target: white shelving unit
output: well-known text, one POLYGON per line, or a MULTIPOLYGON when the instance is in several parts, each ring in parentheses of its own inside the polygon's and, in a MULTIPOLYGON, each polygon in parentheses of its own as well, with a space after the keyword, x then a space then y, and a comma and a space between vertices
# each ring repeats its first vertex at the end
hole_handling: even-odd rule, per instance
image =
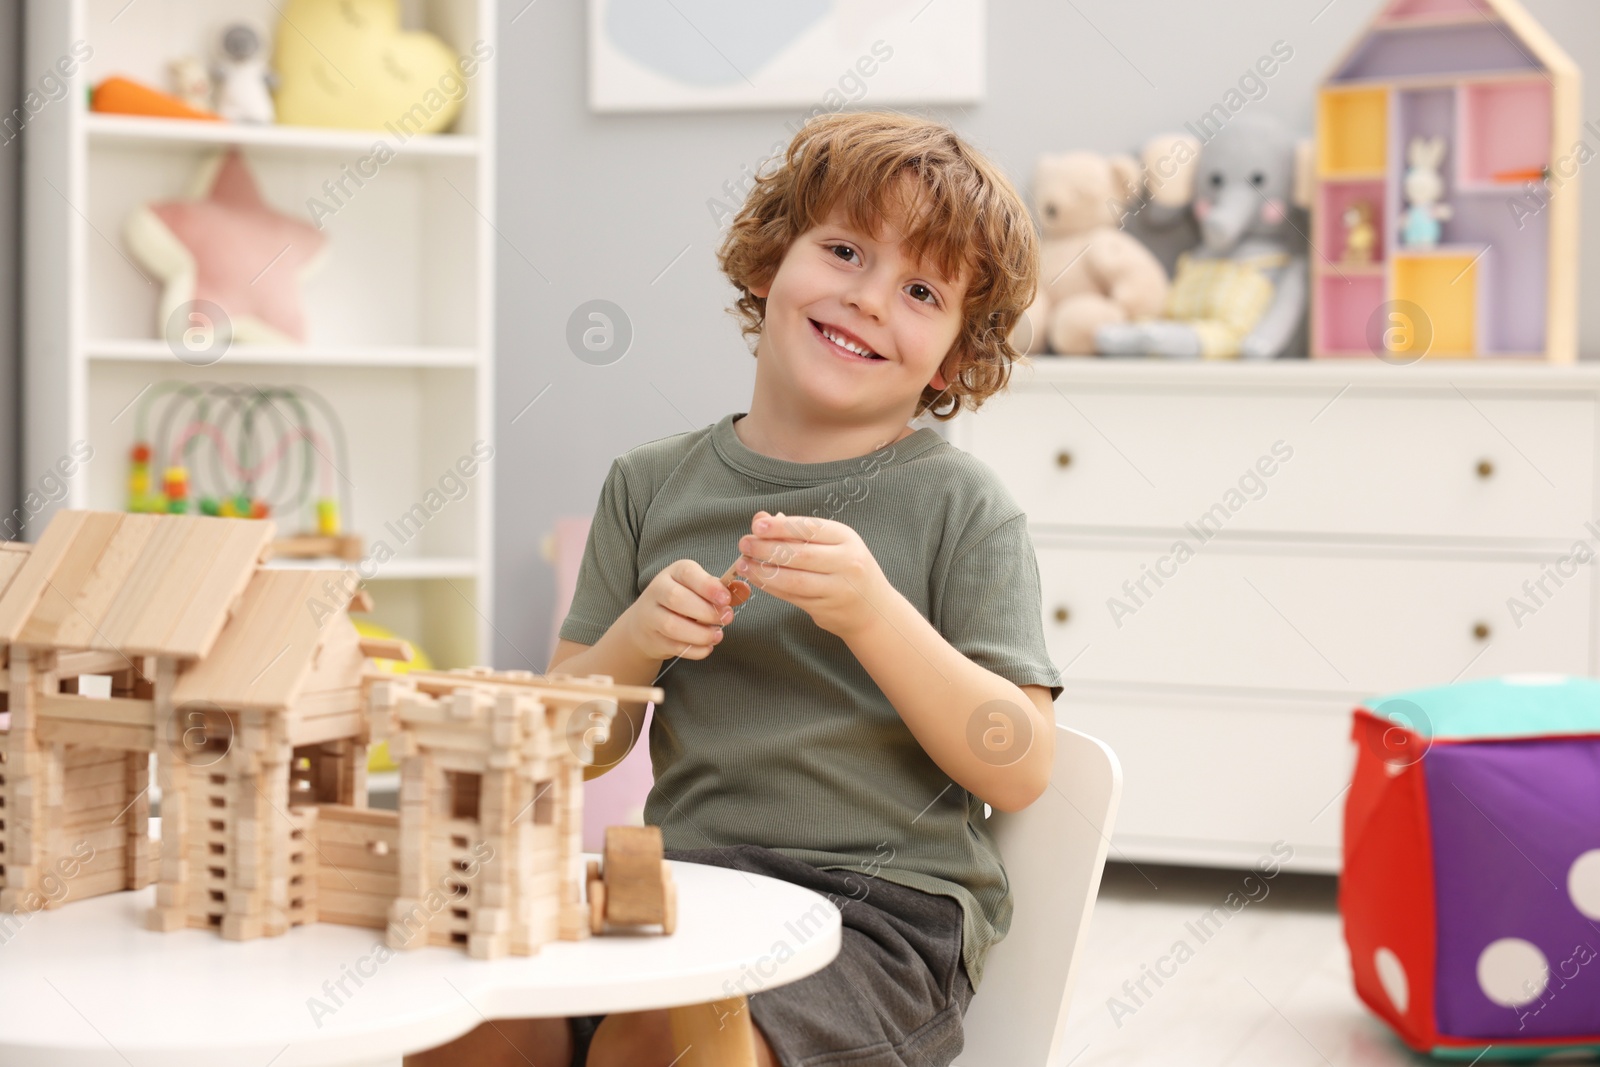
MULTIPOLYGON (((386 131, 243 125, 97 114, 87 111, 88 88, 116 73, 165 90, 167 61, 185 54, 209 59, 221 25, 245 17, 275 34, 281 19, 274 0, 29 0, 27 69, 45 71, 86 43, 93 52, 72 77, 69 92, 29 119, 26 181, 25 468, 33 482, 83 440, 95 453, 51 507, 123 509, 140 394, 159 381, 292 384, 313 389, 337 411, 348 443, 349 529, 365 536, 369 555, 363 566, 376 607, 372 620, 416 641, 442 666, 489 662, 492 610, 492 458, 463 479, 456 468, 477 442, 493 445, 494 214, 494 54, 480 64, 452 132, 400 139, 386 131), (371 155, 381 139, 395 154, 322 221, 329 255, 304 288, 311 337, 305 347, 235 346, 209 367, 177 360, 156 328, 158 290, 133 263, 121 239, 125 219, 144 202, 184 197, 205 158, 236 144, 274 209, 312 223, 311 197, 330 202, 323 186, 371 155), (377 560, 380 539, 394 552, 387 562, 377 560)), ((404 27, 432 31, 465 56, 479 43, 495 48, 495 0, 401 0, 404 27)), ((50 510, 34 518, 27 535, 36 538, 50 510)))

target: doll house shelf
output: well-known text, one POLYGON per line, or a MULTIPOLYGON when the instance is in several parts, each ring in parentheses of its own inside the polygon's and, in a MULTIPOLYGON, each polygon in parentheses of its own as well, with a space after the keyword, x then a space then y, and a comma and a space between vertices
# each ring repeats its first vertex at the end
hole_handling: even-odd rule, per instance
MULTIPOLYGON (((33 519, 25 536, 35 539, 55 508, 124 508, 135 397, 160 381, 302 386, 327 399, 344 424, 349 440, 347 531, 364 536, 371 562, 365 568, 377 606, 371 620, 414 641, 444 669, 488 661, 492 614, 492 461, 477 463, 464 494, 453 488, 458 463, 478 442, 493 443, 495 59, 491 56, 470 79, 461 113, 450 132, 396 136, 392 131, 193 121, 90 112, 87 89, 114 74, 166 89, 168 61, 187 54, 210 60, 223 22, 246 18, 275 35, 284 5, 268 0, 165 0, 157 5, 111 0, 29 0, 28 66, 50 70, 60 58, 92 48, 64 96, 30 119, 25 237, 29 290, 26 296, 25 470, 46 471, 81 441, 94 451, 57 503, 33 519), (305 346, 233 345, 213 364, 198 367, 179 360, 156 328, 159 291, 124 245, 124 222, 140 205, 185 196, 204 160, 236 145, 272 209, 322 227, 328 258, 303 287, 310 336, 305 346), (441 500, 419 530, 403 520, 421 503, 441 500), (373 158, 380 140, 394 153, 386 162, 373 158), (349 194, 331 198, 326 185, 342 182, 349 194), (334 210, 312 215, 313 197, 334 210), (378 540, 394 554, 380 561, 378 540)), ((460 56, 496 43, 496 0, 405 0, 405 29, 429 30, 460 56)))
POLYGON ((1427 357, 1576 360, 1577 184, 1571 152, 1579 137, 1580 77, 1576 65, 1515 0, 1394 0, 1370 23, 1323 82, 1317 102, 1311 355, 1318 357, 1370 356, 1383 350, 1405 360, 1426 343, 1427 357), (1402 239, 1408 147, 1417 138, 1443 138, 1442 203, 1450 208, 1437 247, 1409 247, 1402 239), (1349 254, 1347 212, 1367 210, 1377 237, 1368 257, 1349 254), (1406 301, 1422 310, 1424 322, 1384 314, 1391 301, 1406 301))

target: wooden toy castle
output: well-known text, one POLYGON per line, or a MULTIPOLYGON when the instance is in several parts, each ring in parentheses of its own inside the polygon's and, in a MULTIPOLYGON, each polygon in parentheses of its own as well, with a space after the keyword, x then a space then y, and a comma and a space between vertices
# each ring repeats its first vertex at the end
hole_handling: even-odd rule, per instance
POLYGON ((1580 127, 1580 75, 1575 63, 1516 0, 1390 0, 1341 58, 1320 88, 1317 112, 1317 161, 1311 237, 1313 246, 1311 349, 1312 356, 1454 357, 1534 358, 1566 363, 1576 360, 1579 167, 1600 149, 1600 126, 1580 127))
POLYGON ((409 659, 404 643, 363 639, 347 615, 371 606, 353 571, 264 567, 274 529, 270 520, 63 510, 54 517, 36 545, 0 545, 0 709, 10 721, 0 736, 0 912, 23 912, 156 883, 151 929, 214 928, 230 940, 276 935, 317 920, 386 929, 390 947, 457 943, 479 958, 532 953, 552 938, 577 939, 589 933, 580 873, 582 768, 593 760, 592 741, 617 712, 617 701, 661 701, 660 689, 613 685, 610 678, 490 671, 384 673, 368 658, 409 659), (402 768, 398 812, 366 807, 367 750, 384 739, 402 768), (151 755, 162 802, 159 858, 149 835, 151 755))

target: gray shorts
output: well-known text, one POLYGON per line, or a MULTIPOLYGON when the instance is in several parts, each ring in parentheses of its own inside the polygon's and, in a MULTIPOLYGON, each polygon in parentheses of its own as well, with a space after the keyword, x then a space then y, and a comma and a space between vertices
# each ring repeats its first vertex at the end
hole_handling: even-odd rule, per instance
MULTIPOLYGON (((840 954, 824 969, 790 984, 754 992, 749 999, 752 1018, 782 1067, 947 1067, 963 1047, 963 1017, 973 993, 962 962, 963 913, 955 899, 923 892, 850 870, 820 870, 759 845, 740 845, 714 849, 667 850, 667 858, 748 871, 788 881, 824 895, 840 908, 842 925, 840 954)), ((589 1040, 603 1015, 573 1020, 575 1067, 585 1064, 589 1040)))

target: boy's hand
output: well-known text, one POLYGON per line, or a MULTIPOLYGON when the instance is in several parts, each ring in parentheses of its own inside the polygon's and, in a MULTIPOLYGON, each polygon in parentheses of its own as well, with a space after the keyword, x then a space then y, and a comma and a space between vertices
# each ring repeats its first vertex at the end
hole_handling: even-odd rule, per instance
POLYGON ((819 627, 842 638, 861 628, 877 611, 870 598, 876 598, 887 582, 877 561, 855 530, 839 521, 812 517, 772 515, 762 510, 753 517, 751 534, 741 538, 737 574, 758 588, 805 610, 819 627))
POLYGON ((676 658, 704 659, 722 638, 722 625, 732 621, 732 595, 727 587, 693 560, 680 559, 667 566, 656 576, 625 614, 629 622, 630 637, 641 654, 653 660, 676 658))

